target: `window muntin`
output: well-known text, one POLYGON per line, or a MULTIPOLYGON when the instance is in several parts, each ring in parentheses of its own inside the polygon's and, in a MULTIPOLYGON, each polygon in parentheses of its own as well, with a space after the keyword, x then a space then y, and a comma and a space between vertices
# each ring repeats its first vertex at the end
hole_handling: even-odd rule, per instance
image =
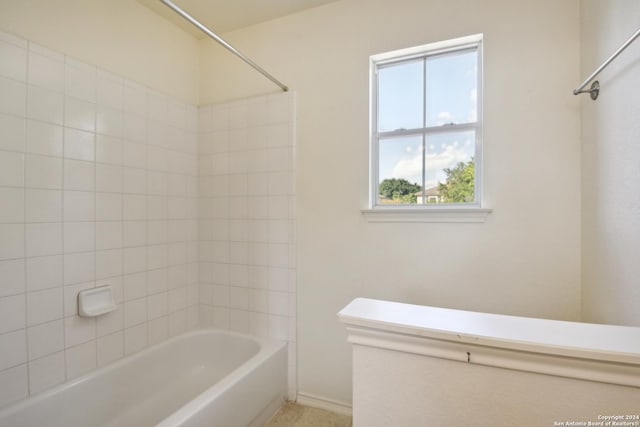
POLYGON ((467 38, 426 46, 397 54, 389 53, 381 55, 382 60, 372 56, 372 124, 371 205, 375 208, 393 207, 480 206, 481 114, 481 36, 473 36, 471 41, 467 38))

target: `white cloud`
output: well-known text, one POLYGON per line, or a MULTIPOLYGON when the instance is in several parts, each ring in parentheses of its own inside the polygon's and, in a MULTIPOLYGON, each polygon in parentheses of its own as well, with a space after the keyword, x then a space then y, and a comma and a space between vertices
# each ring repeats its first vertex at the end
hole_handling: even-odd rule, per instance
POLYGON ((411 182, 420 182, 422 174, 422 154, 418 154, 408 159, 402 159, 397 162, 393 169, 392 174, 393 177, 406 179, 411 182))
POLYGON ((456 146, 447 145, 444 151, 435 153, 428 153, 426 158, 427 168, 432 170, 435 169, 439 170, 455 166, 459 162, 463 162, 469 160, 469 155, 462 149, 457 147, 457 143, 456 146))
MULTIPOLYGON (((426 180, 426 188, 434 187, 439 182, 444 182, 446 176, 442 169, 454 167, 458 162, 465 162, 470 159, 469 155, 464 149, 451 145, 443 145, 444 151, 427 153, 426 160, 427 167, 426 180)), ((410 158, 399 160, 393 168, 392 176, 394 177, 407 179, 411 182, 420 182, 422 174, 422 157, 419 153, 410 158)))
POLYGON ((436 119, 437 119, 437 125, 441 125, 448 124, 453 122, 453 116, 450 112, 446 111, 442 111, 444 112, 439 112, 436 119))

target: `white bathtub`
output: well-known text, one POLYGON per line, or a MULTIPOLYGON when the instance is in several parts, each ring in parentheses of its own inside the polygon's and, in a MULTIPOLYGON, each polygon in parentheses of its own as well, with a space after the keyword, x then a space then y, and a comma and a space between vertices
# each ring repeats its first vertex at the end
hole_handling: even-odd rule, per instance
POLYGON ((224 427, 261 426, 281 405, 286 395, 287 353, 285 344, 219 330, 197 330, 176 337, 39 395, 33 397, 0 411, 0 426, 25 427, 147 426, 224 427))

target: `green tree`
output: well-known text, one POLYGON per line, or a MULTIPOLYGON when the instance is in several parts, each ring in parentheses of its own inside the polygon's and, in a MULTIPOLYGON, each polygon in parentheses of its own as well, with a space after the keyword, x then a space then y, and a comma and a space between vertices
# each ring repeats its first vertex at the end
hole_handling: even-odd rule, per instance
POLYGON ((473 202, 475 198, 474 187, 474 158, 467 162, 459 162, 454 168, 445 168, 444 171, 447 176, 446 183, 439 183, 439 192, 442 197, 444 203, 464 203, 473 202))
POLYGON ((420 191, 421 187, 417 184, 412 184, 408 181, 404 179, 389 178, 381 181, 379 188, 379 192, 382 197, 392 200, 397 203, 416 203, 417 201, 416 192, 420 191))

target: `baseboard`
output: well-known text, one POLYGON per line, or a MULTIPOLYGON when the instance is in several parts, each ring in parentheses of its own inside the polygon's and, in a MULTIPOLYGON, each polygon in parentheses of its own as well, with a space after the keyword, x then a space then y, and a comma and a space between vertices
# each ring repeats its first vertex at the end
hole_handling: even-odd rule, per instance
POLYGON ((303 405, 326 410, 340 414, 352 416, 352 408, 351 404, 305 393, 297 393, 297 403, 303 405))

